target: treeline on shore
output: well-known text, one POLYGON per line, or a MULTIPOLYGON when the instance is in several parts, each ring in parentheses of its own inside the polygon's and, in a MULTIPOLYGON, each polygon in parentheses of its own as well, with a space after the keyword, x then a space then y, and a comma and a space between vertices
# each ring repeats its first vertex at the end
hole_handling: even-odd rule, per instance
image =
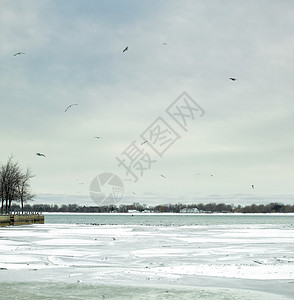
POLYGON ((26 169, 26 171, 23 171, 18 163, 13 161, 12 155, 8 160, 6 164, 0 164, 0 211, 2 213, 9 213, 12 209, 13 203, 18 202, 21 208, 22 212, 24 208, 24 203, 33 199, 34 195, 30 189, 30 181, 34 176, 29 168, 26 169))
MULTIPOLYGON (((129 205, 124 205, 122 204, 118 206, 113 205, 101 206, 80 206, 76 204, 60 205, 62 206, 45 204, 25 204, 23 208, 24 212, 65 212, 88 213, 114 213, 143 212, 147 212, 162 213, 166 212, 175 213, 193 213, 197 212, 210 213, 294 213, 294 205, 286 205, 279 203, 271 203, 266 205, 262 204, 255 204, 243 206, 239 205, 210 203, 206 204, 201 203, 197 204, 168 204, 152 206, 147 206, 146 204, 134 203, 129 205)), ((14 203, 11 207, 11 211, 16 212, 21 211, 21 207, 14 203)))

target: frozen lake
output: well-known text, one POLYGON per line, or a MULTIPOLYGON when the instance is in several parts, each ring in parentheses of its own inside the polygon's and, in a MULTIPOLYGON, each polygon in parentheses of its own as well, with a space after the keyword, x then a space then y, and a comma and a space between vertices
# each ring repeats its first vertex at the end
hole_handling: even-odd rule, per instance
POLYGON ((169 225, 103 225, 50 223, 13 227, 0 228, 0 289, 1 299, 213 299, 294 299, 294 222, 261 222, 255 224, 241 221, 230 224, 210 224, 177 226, 169 225))

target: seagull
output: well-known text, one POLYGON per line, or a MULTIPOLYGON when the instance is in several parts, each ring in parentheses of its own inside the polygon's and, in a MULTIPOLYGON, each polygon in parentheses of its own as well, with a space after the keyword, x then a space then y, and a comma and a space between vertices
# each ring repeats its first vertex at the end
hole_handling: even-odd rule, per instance
POLYGON ((236 81, 238 79, 231 77, 229 79, 233 81, 236 81))
POLYGON ((167 47, 167 43, 163 43, 162 45, 166 45, 167 47))
POLYGON ((128 46, 122 51, 124 52, 128 50, 128 46))
POLYGON ((77 105, 79 104, 72 104, 68 106, 65 110, 66 113, 67 111, 67 110, 73 106, 77 105))
POLYGON ((167 178, 165 176, 161 174, 160 176, 164 178, 167 178))
POLYGON ((26 54, 23 52, 17 52, 19 53, 15 53, 14 56, 21 55, 22 54, 26 54))
POLYGON ((254 189, 254 185, 251 185, 252 189, 254 189))
POLYGON ((36 153, 37 156, 41 156, 46 157, 44 154, 40 153, 36 153))
POLYGON ((135 191, 134 193, 133 191, 132 194, 136 195, 135 191))
POLYGON ((103 137, 98 136, 94 136, 94 138, 99 139, 103 137))
POLYGON ((145 141, 140 144, 142 145, 148 142, 146 139, 145 141))
POLYGON ((81 182, 78 177, 77 182, 78 180, 78 184, 83 185, 84 185, 84 182, 81 182))

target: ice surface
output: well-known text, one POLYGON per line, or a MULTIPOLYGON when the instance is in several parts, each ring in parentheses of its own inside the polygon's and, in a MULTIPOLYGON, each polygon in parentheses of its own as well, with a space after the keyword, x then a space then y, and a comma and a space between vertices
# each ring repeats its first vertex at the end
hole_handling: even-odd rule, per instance
POLYGON ((252 225, 163 227, 159 226, 119 225, 101 225, 36 224, 25 226, 0 228, 0 293, 3 299, 39 299, 44 293, 53 299, 204 299, 293 299, 294 291, 294 234, 293 227, 288 225, 252 225), (22 296, 18 293, 22 289, 22 296))

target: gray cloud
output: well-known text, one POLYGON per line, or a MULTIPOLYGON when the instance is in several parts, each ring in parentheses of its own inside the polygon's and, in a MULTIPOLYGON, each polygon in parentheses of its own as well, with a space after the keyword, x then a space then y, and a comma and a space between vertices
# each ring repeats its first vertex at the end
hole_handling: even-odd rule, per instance
POLYGON ((265 201, 272 199, 288 202, 293 191, 293 140, 291 136, 293 125, 293 55, 294 40, 292 35, 294 6, 292 1, 227 1, 221 4, 216 1, 147 1, 143 3, 136 1, 119 2, 71 1, 71 5, 54 1, 1 1, 0 87, 1 163, 12 154, 25 168, 28 164, 36 175, 31 185, 37 194, 52 194, 51 200, 60 198, 56 194, 68 195, 66 202, 77 196, 79 202, 90 203, 87 189, 93 177, 102 172, 111 171, 125 178, 124 170, 118 167, 115 157, 120 155, 133 140, 141 141, 140 134, 159 116, 166 116, 164 109, 186 90, 205 111, 206 115, 190 124, 187 133, 181 133, 181 137, 142 177, 137 184, 126 182, 126 190, 136 189, 138 195, 152 194, 151 202, 192 201, 187 195, 199 193, 208 201, 213 193, 222 202, 229 195, 241 194, 235 201, 265 201), (247 199, 248 190, 253 183, 259 188, 247 199), (77 190, 77 177, 88 184, 77 190), (79 103, 65 114, 64 109, 71 103, 79 103), (46 160, 35 156, 38 151, 46 153, 46 160), (168 179, 163 182, 158 176, 165 173, 168 179), (103 140, 93 140, 94 135, 103 135, 103 140), (14 57, 14 52, 23 51, 25 55, 14 57), (231 82, 228 77, 236 77, 237 81, 231 82), (130 50, 121 53, 127 44, 130 50))

